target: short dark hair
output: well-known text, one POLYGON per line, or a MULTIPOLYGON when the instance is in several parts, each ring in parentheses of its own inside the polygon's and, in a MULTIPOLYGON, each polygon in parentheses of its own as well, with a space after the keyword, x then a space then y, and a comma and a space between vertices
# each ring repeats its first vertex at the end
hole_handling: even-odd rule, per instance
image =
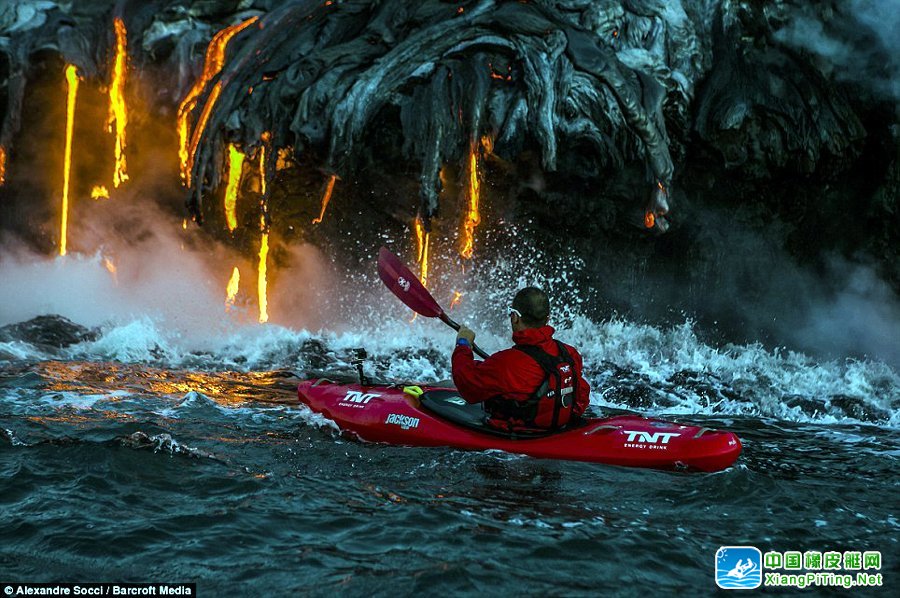
POLYGON ((550 304, 548 295, 542 290, 536 287, 527 287, 518 291, 513 300, 512 307, 520 313, 522 321, 527 327, 536 328, 546 325, 549 319, 550 311, 550 304))

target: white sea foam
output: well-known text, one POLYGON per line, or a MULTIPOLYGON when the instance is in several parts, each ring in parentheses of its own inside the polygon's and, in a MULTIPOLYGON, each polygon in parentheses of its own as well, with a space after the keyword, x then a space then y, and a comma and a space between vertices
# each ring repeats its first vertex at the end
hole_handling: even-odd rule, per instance
MULTIPOLYGON (((699 340, 690 322, 670 327, 657 327, 620 320, 597 322, 576 316, 558 330, 557 337, 578 347, 584 358, 586 377, 592 386, 592 403, 602 406, 628 407, 609 400, 606 390, 611 381, 609 367, 623 368, 634 380, 642 379, 662 400, 646 409, 649 413, 753 415, 798 421, 835 422, 856 421, 840 410, 829 409, 831 397, 850 396, 887 417, 876 419, 891 426, 900 425, 900 416, 895 406, 900 402, 900 378, 892 368, 879 362, 849 360, 820 362, 794 351, 768 350, 757 344, 714 347, 699 340), (727 391, 714 399, 672 382, 671 377, 686 370, 727 391), (785 403, 787 397, 803 397, 822 402, 822 413, 811 414, 785 403)), ((349 368, 349 350, 364 346, 371 356, 366 371, 391 379, 428 382, 449 379, 453 336, 436 322, 420 319, 410 324, 407 320, 385 321, 350 332, 292 330, 281 326, 245 326, 218 337, 202 340, 167 332, 159 321, 143 317, 118 325, 108 325, 97 340, 76 345, 67 351, 67 358, 83 360, 111 360, 132 363, 152 362, 167 367, 213 370, 231 369, 239 371, 291 368, 300 373, 311 365, 303 347, 314 340, 325 348, 312 350, 315 358, 324 360, 328 367, 349 368)), ((488 333, 478 339, 488 350, 497 350, 511 343, 501 335, 488 333)), ((40 358, 39 351, 30 355, 23 344, 15 343, 21 357, 40 358)))
POLYGON ((12 342, 0 342, 0 364, 4 361, 14 361, 18 360, 23 361, 46 359, 48 356, 30 344, 22 341, 14 341, 12 342))

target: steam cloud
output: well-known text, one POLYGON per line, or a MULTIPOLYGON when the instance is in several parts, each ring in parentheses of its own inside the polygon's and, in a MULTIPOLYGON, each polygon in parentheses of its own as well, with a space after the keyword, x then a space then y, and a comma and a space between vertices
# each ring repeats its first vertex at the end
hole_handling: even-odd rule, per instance
POLYGON ((776 33, 776 38, 792 46, 806 50, 820 57, 823 63, 819 65, 824 70, 830 70, 835 79, 863 84, 883 99, 900 99, 900 38, 897 34, 900 29, 900 7, 895 0, 851 0, 839 3, 830 11, 832 19, 823 21, 820 10, 815 4, 805 7, 782 29, 776 33))
MULTIPOLYGON (((137 207, 125 199, 111 201, 87 217, 75 219, 70 233, 75 247, 97 247, 84 254, 73 253, 64 258, 50 257, 32 252, 9 237, 0 248, 0 325, 23 321, 38 315, 60 314, 82 325, 95 326, 147 316, 163 321, 167 329, 194 339, 210 339, 228 329, 255 323, 256 264, 252 258, 242 257, 237 251, 197 234, 194 229, 182 230, 181 222, 149 201, 137 207), (227 315, 224 307, 225 285, 234 265, 240 267, 243 277, 238 305, 227 315), (82 239, 92 243, 101 238, 100 246, 79 244, 82 239), (110 262, 115 268, 115 274, 106 269, 110 262)), ((282 278, 270 286, 270 308, 276 322, 296 327, 314 328, 322 325, 329 313, 317 305, 317 294, 330 292, 329 267, 318 251, 306 244, 282 249, 283 274, 270 265, 271 276, 282 278)))

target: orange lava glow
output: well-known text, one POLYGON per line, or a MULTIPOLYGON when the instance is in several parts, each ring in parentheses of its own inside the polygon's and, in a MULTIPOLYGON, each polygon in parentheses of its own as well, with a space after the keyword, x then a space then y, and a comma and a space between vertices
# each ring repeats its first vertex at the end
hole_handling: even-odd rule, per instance
POLYGON ((127 31, 122 19, 117 17, 113 20, 116 38, 116 54, 113 66, 112 79, 109 90, 109 104, 108 127, 110 132, 115 132, 116 139, 115 150, 115 168, 113 178, 114 186, 117 188, 128 179, 125 154, 126 142, 127 111, 125 97, 125 85, 127 73, 127 31))
POLYGON ((492 63, 489 63, 490 77, 493 79, 508 81, 508 82, 513 80, 512 73, 512 66, 510 65, 507 66, 507 73, 505 74, 499 73, 495 71, 492 63))
POLYGON ((276 171, 281 171, 290 168, 292 159, 293 149, 292 147, 286 147, 277 149, 276 171))
POLYGON ((644 224, 646 228, 650 229, 655 226, 655 216, 653 212, 648 210, 645 214, 644 219, 644 224))
POLYGON ((312 224, 320 224, 323 220, 327 207, 331 199, 332 194, 337 176, 332 174, 326 184, 325 190, 323 193, 321 204, 320 215, 312 220, 312 224))
POLYGON ((473 141, 470 146, 467 171, 468 184, 466 192, 468 202, 467 211, 463 225, 462 246, 459 254, 466 259, 470 259, 474 254, 474 231, 481 221, 479 210, 480 192, 480 184, 478 168, 478 142, 473 141))
MULTIPOLYGON (((190 167, 193 161, 194 148, 189 152, 190 127, 189 118, 196 106, 200 95, 212 79, 219 74, 224 66, 227 46, 233 37, 257 21, 259 17, 253 17, 241 23, 221 30, 213 37, 207 49, 203 71, 201 75, 179 106, 177 117, 177 127, 179 138, 179 154, 182 178, 186 185, 190 187, 190 167)), ((206 118, 202 119, 201 132, 208 118, 208 112, 205 108, 206 118)), ((214 90, 216 100, 220 92, 214 90)), ((215 103, 211 95, 211 104, 215 103)))
POLYGON ((229 144, 229 163, 228 180, 225 194, 224 205, 226 221, 229 231, 232 232, 237 228, 236 204, 245 156, 234 144, 229 144))
POLYGON ((67 82, 67 102, 66 141, 64 157, 64 174, 61 217, 59 256, 65 256, 67 252, 67 238, 70 180, 71 170, 72 144, 74 129, 75 110, 79 81, 76 66, 68 65, 65 70, 65 74, 67 82))
POLYGON ((105 199, 109 199, 110 195, 108 189, 104 186, 94 186, 91 191, 91 198, 96 200, 105 199))
POLYGON ((225 300, 226 311, 230 310, 234 305, 237 294, 239 290, 240 282, 240 273, 237 266, 235 266, 226 288, 226 302, 225 300))
POLYGON ((6 166, 7 156, 6 149, 2 146, 0 146, 0 186, 4 185, 6 181, 6 166))
POLYGON ((460 303, 463 295, 463 293, 453 290, 453 296, 449 305, 449 309, 451 310, 460 303))
POLYGON ((269 317, 268 313, 267 290, 267 258, 269 250, 268 233, 265 229, 265 222, 264 217, 261 217, 261 226, 263 230, 259 255, 257 287, 259 310, 259 315, 258 319, 260 323, 264 323, 268 321, 269 317))
MULTIPOLYGON (((108 400, 115 401, 117 392, 122 388, 139 387, 155 395, 168 395, 174 398, 182 398, 187 392, 196 391, 224 406, 240 406, 257 399, 264 394, 266 399, 289 404, 296 401, 296 389, 285 390, 283 380, 277 372, 204 372, 153 368, 145 364, 133 365, 108 362, 62 362, 44 361, 34 365, 32 369, 41 375, 47 382, 44 388, 53 392, 73 392, 81 394, 108 392, 108 400)), ((102 416, 132 422, 132 416, 107 410, 102 416)), ((64 411, 62 416, 54 421, 73 421, 76 415, 64 411)), ((31 421, 51 421, 47 416, 40 416, 31 421)), ((84 418, 84 423, 90 423, 89 418, 84 418)))

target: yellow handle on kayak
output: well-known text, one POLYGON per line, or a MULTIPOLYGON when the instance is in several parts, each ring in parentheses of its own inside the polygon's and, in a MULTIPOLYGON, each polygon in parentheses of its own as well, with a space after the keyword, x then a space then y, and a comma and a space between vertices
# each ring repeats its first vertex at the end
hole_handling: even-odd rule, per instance
POLYGON ((421 397, 424 392, 422 388, 418 386, 407 386, 403 388, 403 392, 417 398, 421 397))

